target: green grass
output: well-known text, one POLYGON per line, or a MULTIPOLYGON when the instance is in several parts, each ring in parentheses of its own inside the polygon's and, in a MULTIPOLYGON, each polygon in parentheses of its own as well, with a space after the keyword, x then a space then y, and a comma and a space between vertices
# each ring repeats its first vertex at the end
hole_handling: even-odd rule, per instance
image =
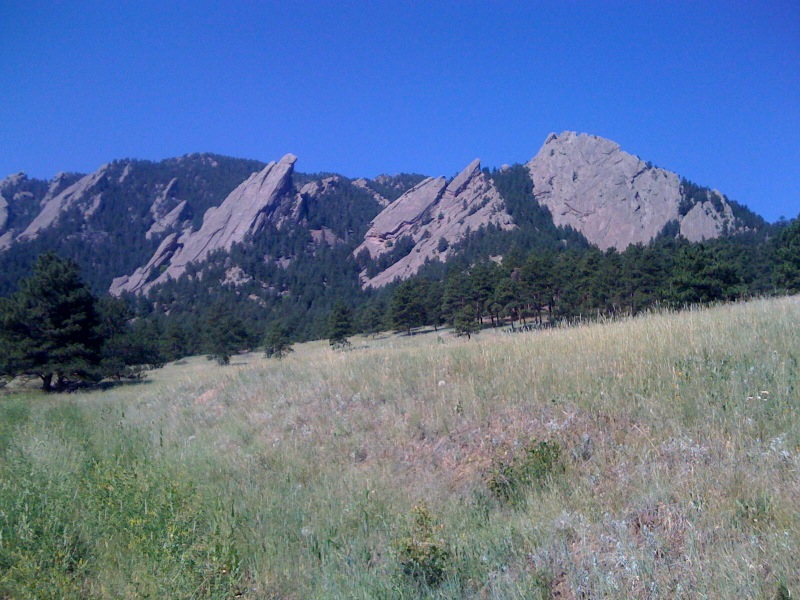
POLYGON ((800 587, 800 423, 798 419, 800 388, 800 301, 787 298, 513 335, 485 331, 471 341, 441 333, 354 340, 351 351, 333 353, 324 342, 305 344, 280 362, 253 355, 236 357, 228 368, 197 358, 152 373, 150 383, 66 396, 12 393, 0 401, 0 598, 409 598, 733 598, 795 597, 800 587))

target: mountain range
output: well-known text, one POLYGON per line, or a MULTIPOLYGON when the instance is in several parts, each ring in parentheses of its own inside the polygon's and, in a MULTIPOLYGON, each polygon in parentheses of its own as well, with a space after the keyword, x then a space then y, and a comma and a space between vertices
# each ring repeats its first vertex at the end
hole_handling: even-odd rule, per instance
MULTIPOLYGON (((417 274, 425 264, 451 261, 474 234, 488 231, 499 237, 525 233, 527 240, 548 235, 553 243, 583 243, 621 251, 633 244, 646 244, 660 235, 679 235, 693 242, 754 230, 766 225, 761 218, 719 192, 692 183, 622 150, 615 142, 591 135, 568 132, 548 136, 538 153, 526 162, 488 170, 476 159, 452 178, 405 174, 353 179, 334 173, 306 174, 294 170, 298 158, 291 154, 269 163, 199 153, 158 162, 124 159, 105 164, 92 174, 59 173, 50 181, 29 178, 22 172, 0 181, 0 295, 8 294, 39 253, 53 248, 77 260, 95 292, 146 294, 182 277, 200 278, 203 264, 223 260, 218 283, 235 287, 261 279, 248 296, 292 294, 291 286, 281 274, 333 253, 339 263, 350 261, 357 286, 376 289, 417 274), (533 210, 540 214, 538 225, 524 216, 533 210), (260 276, 244 264, 260 263, 260 276)), ((338 275, 322 273, 324 286, 338 275)))

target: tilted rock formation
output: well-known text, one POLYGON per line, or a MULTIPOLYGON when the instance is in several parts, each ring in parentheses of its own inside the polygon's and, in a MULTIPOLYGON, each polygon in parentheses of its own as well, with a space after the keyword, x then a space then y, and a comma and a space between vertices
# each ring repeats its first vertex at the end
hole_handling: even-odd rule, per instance
POLYGON ((146 239, 150 239, 155 236, 159 235, 174 227, 180 222, 183 217, 187 207, 187 201, 183 200, 167 214, 157 219, 151 226, 145 235, 146 239))
POLYGON ((63 173, 58 173, 43 192, 42 188, 43 180, 30 180, 25 173, 22 172, 9 176, 0 182, 0 251, 4 250, 10 246, 21 230, 25 229, 35 217, 36 213, 31 214, 31 209, 41 209, 40 202, 43 207, 69 185, 76 181, 76 176, 63 173))
POLYGON ((93 189, 105 174, 109 165, 103 165, 99 170, 92 174, 86 175, 62 191, 59 176, 54 179, 44 200, 42 209, 36 217, 17 238, 21 240, 36 238, 42 230, 51 227, 66 210, 76 205, 80 207, 85 216, 90 216, 98 208, 101 201, 101 194, 93 189))
POLYGON ((255 173, 241 184, 217 207, 208 208, 199 231, 188 231, 179 237, 176 233, 168 234, 146 266, 137 269, 132 275, 115 278, 109 292, 117 295, 125 291, 140 293, 171 278, 176 279, 184 273, 189 263, 203 261, 211 251, 220 249, 229 250, 233 244, 244 240, 247 235, 258 231, 283 197, 291 190, 291 177, 296 159, 295 155, 287 154, 278 162, 271 162, 262 171, 255 173))
POLYGON ((352 184, 356 187, 366 190, 371 193, 374 199, 382 206, 388 206, 390 203, 390 201, 382 195, 370 187, 367 180, 363 178, 359 178, 352 181, 352 184))
POLYGON ((710 196, 708 203, 696 204, 683 216, 680 210, 682 198, 681 181, 675 173, 650 166, 637 157, 622 151, 617 143, 595 136, 566 132, 549 135, 539 153, 527 164, 533 181, 535 199, 550 210, 556 225, 570 226, 579 231, 592 243, 604 250, 612 247, 622 250, 631 244, 649 242, 671 221, 679 221, 682 235, 693 242, 716 237, 727 227, 732 230, 736 221, 729 206, 719 194, 716 202, 723 207, 722 213, 714 209, 710 196))
POLYGON ((0 197, 0 234, 4 233, 6 224, 8 221, 9 212, 8 214, 8 204, 1 194, 0 197))
POLYGON ((733 230, 732 224, 736 223, 736 218, 731 207, 720 193, 714 190, 707 192, 708 200, 696 203, 681 220, 680 225, 681 235, 692 241, 698 241, 717 237, 733 230), (717 210, 715 204, 722 206, 722 211, 717 210))
MULTIPOLYGON (((163 219, 166 214, 170 212, 169 205, 169 200, 178 178, 173 177, 154 200, 150 207, 149 213, 153 216, 155 223, 162 219, 163 219)), ((125 167, 125 172, 128 172, 130 165, 125 167)))
MULTIPOLYGON (((177 206, 173 203, 177 201, 173 196, 173 191, 176 185, 177 178, 172 178, 169 182, 157 196, 151 205, 149 211, 154 220, 148 231, 145 234, 146 239, 151 239, 164 233, 171 229, 175 230, 186 212, 188 204, 186 200, 178 201, 177 206), (174 205, 171 209, 169 205, 174 205)), ((129 164, 125 170, 128 170, 129 164)))
POLYGON ((363 242, 354 252, 355 257, 366 250, 373 260, 391 251, 394 244, 403 238, 409 238, 415 243, 411 252, 373 277, 368 277, 365 271, 362 275, 362 287, 380 287, 398 279, 405 279, 415 274, 428 258, 439 257, 446 258, 448 249, 440 250, 442 246, 449 246, 464 238, 468 230, 475 231, 482 226, 491 223, 503 229, 512 229, 514 225, 497 190, 487 176, 480 170, 480 161, 476 159, 449 183, 442 177, 425 179, 386 207, 372 222, 363 242))

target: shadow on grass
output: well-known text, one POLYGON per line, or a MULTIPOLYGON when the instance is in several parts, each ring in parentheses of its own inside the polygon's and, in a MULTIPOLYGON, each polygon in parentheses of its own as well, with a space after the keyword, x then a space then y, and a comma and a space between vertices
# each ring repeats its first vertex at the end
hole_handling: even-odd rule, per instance
MULTIPOLYGON (((148 385, 153 383, 152 380, 145 377, 141 377, 139 378, 134 378, 106 381, 102 381, 98 383, 90 383, 79 389, 87 391, 104 391, 125 386, 148 385)), ((64 390, 67 391, 78 391, 76 390, 64 390)))

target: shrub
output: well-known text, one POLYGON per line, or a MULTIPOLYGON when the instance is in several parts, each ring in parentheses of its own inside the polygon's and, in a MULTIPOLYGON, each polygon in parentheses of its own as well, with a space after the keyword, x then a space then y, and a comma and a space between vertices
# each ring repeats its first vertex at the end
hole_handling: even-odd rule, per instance
POLYGON ((505 455, 494 460, 486 477, 486 484, 491 493, 500 501, 514 505, 523 504, 527 490, 542 485, 548 478, 557 473, 563 473, 564 465, 561 459, 562 450, 558 442, 537 441, 533 440, 511 456, 505 455))
POLYGON ((437 529, 441 530, 442 526, 437 526, 427 506, 423 503, 413 508, 414 522, 409 536, 401 540, 397 545, 399 560, 403 573, 418 585, 425 585, 429 587, 436 587, 443 581, 446 576, 451 555, 447 542, 441 538, 436 537, 435 533, 437 529))

